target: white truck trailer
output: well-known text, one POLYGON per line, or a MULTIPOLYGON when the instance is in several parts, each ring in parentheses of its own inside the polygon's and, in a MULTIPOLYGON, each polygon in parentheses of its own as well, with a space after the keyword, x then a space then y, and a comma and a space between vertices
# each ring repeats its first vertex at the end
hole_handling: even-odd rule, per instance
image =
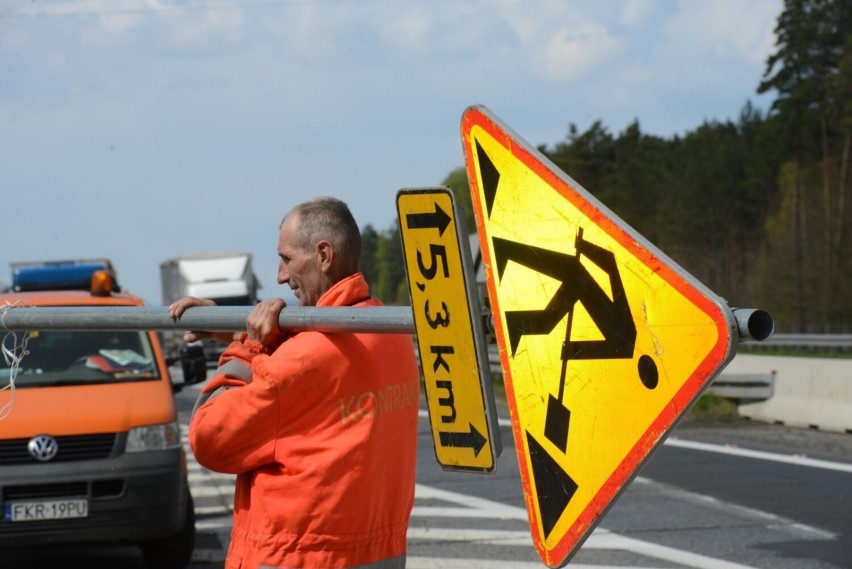
MULTIPOLYGON (((255 305, 258 300, 258 291, 261 286, 252 268, 252 257, 250 253, 211 253, 176 257, 162 262, 160 266, 163 304, 168 305, 185 295, 214 300, 218 305, 255 305)), ((181 348, 184 344, 181 333, 164 333, 163 338, 168 359, 178 358, 181 348)), ((208 360, 215 361, 224 347, 215 342, 204 342, 204 350, 208 360)))

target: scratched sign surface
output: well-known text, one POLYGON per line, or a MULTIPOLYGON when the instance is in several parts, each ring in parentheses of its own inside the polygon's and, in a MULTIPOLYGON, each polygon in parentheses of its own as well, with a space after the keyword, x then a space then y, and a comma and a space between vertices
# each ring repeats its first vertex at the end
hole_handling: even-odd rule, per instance
POLYGON ((726 305, 615 216, 576 183, 482 107, 470 107, 462 118, 462 137, 487 278, 533 540, 543 561, 552 567, 566 563, 648 455, 732 355, 731 337, 736 325, 726 305))
POLYGON ((401 189, 397 196, 397 206, 418 348, 437 461, 447 470, 493 472, 501 447, 485 341, 463 214, 458 209, 448 188, 401 189), (459 235, 460 226, 465 235, 459 235))

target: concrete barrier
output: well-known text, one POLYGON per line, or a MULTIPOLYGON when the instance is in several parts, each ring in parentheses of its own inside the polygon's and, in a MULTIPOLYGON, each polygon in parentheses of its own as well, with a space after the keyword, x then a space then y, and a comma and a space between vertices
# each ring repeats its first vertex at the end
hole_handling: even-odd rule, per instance
POLYGON ((774 371, 763 373, 728 373, 724 372, 714 379, 707 391, 720 397, 734 399, 743 404, 747 403, 764 402, 774 395, 775 375, 774 371))
POLYGON ((722 371, 718 379, 723 379, 726 374, 774 374, 775 383, 772 397, 763 402, 739 404, 738 411, 741 416, 757 420, 783 424, 791 426, 847 433, 852 433, 852 359, 836 359, 766 356, 738 354, 722 371))

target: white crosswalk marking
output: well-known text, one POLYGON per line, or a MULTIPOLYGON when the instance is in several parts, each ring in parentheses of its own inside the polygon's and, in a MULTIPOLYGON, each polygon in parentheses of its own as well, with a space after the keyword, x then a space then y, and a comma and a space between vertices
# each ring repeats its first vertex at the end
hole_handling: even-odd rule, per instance
POLYGON ((234 484, 235 476, 213 472, 198 464, 188 445, 186 425, 182 425, 182 433, 183 443, 186 451, 189 483, 195 506, 197 539, 192 558, 194 562, 205 563, 223 563, 229 542, 232 520, 234 484))
MULTIPOLYGON (((417 483, 415 490, 415 504, 412 513, 412 524, 408 532, 409 552, 407 569, 484 569, 498 566, 502 569, 531 569, 543 567, 542 563, 535 561, 518 561, 499 559, 499 551, 510 547, 523 548, 525 553, 532 552, 533 546, 527 523, 527 513, 525 509, 481 498, 417 483), (418 544, 438 542, 448 544, 470 544, 477 553, 477 558, 437 557, 412 554, 411 550, 418 544), (524 529, 482 529, 473 521, 466 527, 432 527, 418 522, 422 520, 431 523, 441 520, 479 520, 513 522, 524 529), (482 558, 483 545, 499 560, 482 558)), ((224 560, 230 537, 235 476, 211 472, 197 463, 187 445, 187 455, 191 490, 195 501, 198 535, 214 536, 216 546, 198 546, 192 558, 199 562, 220 562, 224 560)), ((654 569, 673 566, 686 569, 754 569, 748 566, 623 536, 598 527, 582 546, 581 551, 622 551, 639 555, 648 561, 636 569, 654 569)), ((576 563, 572 561, 570 566, 575 569, 615 569, 608 565, 576 563)))

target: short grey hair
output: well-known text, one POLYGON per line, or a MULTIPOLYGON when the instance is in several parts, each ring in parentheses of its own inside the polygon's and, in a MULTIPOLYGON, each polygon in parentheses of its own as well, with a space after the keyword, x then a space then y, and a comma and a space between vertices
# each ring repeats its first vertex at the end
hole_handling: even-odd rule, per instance
POLYGON ((320 196, 297 205, 286 214, 282 222, 292 215, 298 215, 296 233, 297 245, 308 251, 318 242, 324 240, 330 242, 340 261, 341 278, 356 273, 359 269, 361 250, 361 236, 359 228, 347 204, 336 198, 325 196, 320 196))

